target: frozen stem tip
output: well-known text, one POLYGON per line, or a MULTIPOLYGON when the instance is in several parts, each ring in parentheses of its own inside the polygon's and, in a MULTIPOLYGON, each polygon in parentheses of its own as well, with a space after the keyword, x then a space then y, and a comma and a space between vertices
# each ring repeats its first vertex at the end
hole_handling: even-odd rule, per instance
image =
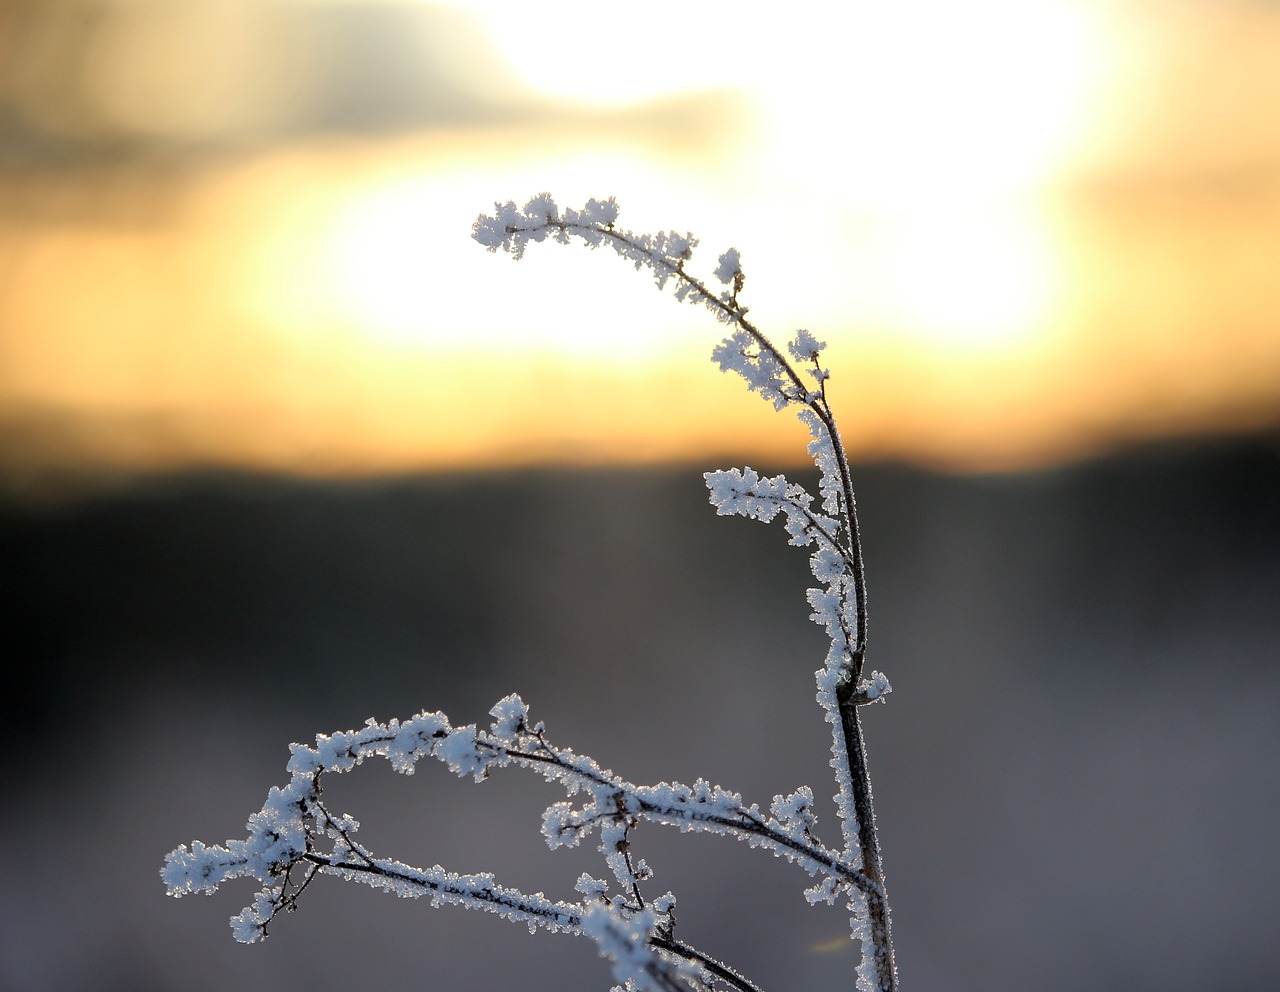
POLYGON ((859 680, 857 687, 850 700, 857 705, 866 705, 883 702, 886 696, 892 692, 892 688, 886 676, 877 671, 872 671, 870 678, 859 680))

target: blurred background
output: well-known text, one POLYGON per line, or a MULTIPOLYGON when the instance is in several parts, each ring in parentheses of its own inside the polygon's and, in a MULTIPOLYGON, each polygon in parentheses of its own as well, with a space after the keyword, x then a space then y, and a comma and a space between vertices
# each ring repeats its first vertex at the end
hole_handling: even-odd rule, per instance
MULTIPOLYGON (((704 274, 730 244, 742 251, 753 318, 779 339, 803 325, 830 343, 831 394, 857 469, 872 604, 871 659, 897 691, 865 716, 904 987, 938 989, 1274 989, 1280 767, 1280 4, 1255 0, 991 0, 739 8, 718 4, 360 0, 11 0, 0 6, 0 622, 8 674, 0 894, 0 986, 9 991, 347 987, 360 982, 449 989, 609 987, 592 946, 321 882, 263 946, 235 945, 224 922, 251 898, 246 886, 172 903, 155 873, 177 843, 234 837, 284 771, 288 741, 438 707, 465 724, 519 691, 554 737, 637 781, 706 777, 761 801, 806 783, 828 796, 827 741, 810 680, 826 649, 805 605, 806 561, 772 528, 713 517, 699 473, 737 463, 805 479, 804 433, 706 360, 720 327, 604 253, 540 244, 516 265, 469 240, 476 214, 547 189, 563 204, 616 195, 625 227, 695 231, 704 274)), ((637 838, 658 892, 675 889, 683 936, 773 989, 847 987, 856 961, 841 912, 807 907, 795 872, 751 851, 647 828, 637 838)), ((478 787, 432 767, 407 780, 373 765, 331 787, 376 852, 568 897, 594 852, 546 852, 536 828, 553 791, 508 773, 478 787)))

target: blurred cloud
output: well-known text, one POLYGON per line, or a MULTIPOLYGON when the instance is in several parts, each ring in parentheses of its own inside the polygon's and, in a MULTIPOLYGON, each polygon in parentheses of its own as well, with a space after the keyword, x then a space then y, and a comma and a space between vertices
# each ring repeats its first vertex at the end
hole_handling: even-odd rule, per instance
POLYGON ((133 0, 69 0, 55 4, 19 2, 9 16, 12 54, 6 74, 11 134, 35 146, 54 135, 90 146, 132 141, 176 145, 234 145, 247 142, 277 142, 316 132, 374 134, 461 122, 481 124, 532 110, 475 17, 447 6, 406 3, 303 3, 262 0, 186 0, 174 3, 133 0))

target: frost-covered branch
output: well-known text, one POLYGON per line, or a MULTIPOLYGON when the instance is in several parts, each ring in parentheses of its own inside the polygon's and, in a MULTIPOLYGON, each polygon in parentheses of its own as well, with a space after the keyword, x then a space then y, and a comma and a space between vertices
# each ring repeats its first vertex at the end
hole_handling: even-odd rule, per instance
POLYGON ((861 674, 866 638, 865 584, 853 489, 847 456, 825 393, 830 371, 821 364, 820 353, 826 346, 806 330, 799 330, 787 347, 790 359, 748 317, 748 308, 738 301, 746 282, 738 250, 731 248, 720 255, 713 277, 726 287, 717 292, 684 268, 699 240, 695 236, 671 231, 641 235, 615 226, 620 211, 615 199, 589 200, 582 209, 560 208, 548 193, 533 197, 521 209, 512 202, 495 204, 494 215, 480 215, 473 227, 473 238, 491 251, 504 250, 519 260, 530 243, 551 239, 567 245, 575 235, 592 248, 607 245, 639 269, 650 268, 660 291, 673 282, 676 299, 706 306, 722 322, 734 328, 712 353, 721 370, 739 373, 751 388, 779 410, 796 405, 812 437, 808 450, 821 472, 820 488, 825 512, 842 518, 839 539, 849 562, 852 631, 841 681, 853 687, 861 674))
MULTIPOLYGON (((825 628, 831 645, 823 669, 818 672, 818 700, 833 729, 832 763, 838 784, 837 806, 848 856, 857 856, 867 877, 883 892, 883 872, 858 707, 884 697, 890 686, 881 674, 873 672, 869 680, 862 679, 867 633, 866 584, 856 508, 848 459, 825 390, 830 373, 819 357, 826 346, 805 329, 797 331, 784 354, 748 317, 748 309, 738 300, 746 282, 738 251, 732 248, 720 255, 714 276, 725 288, 716 293, 686 269, 698 239, 672 231, 642 235, 617 227, 618 207, 615 200, 590 200, 582 210, 560 209, 550 194, 540 194, 520 208, 513 202, 495 204, 495 214, 478 217, 472 236, 491 251, 505 250, 520 259, 529 243, 549 239, 568 244, 576 236, 593 248, 606 244, 640 269, 649 267, 660 290, 674 281, 676 298, 704 305, 733 330, 713 351, 713 359, 723 371, 734 371, 778 410, 794 406, 811 434, 808 450, 820 472, 821 515, 812 508, 814 497, 781 476, 763 479, 750 469, 706 473, 712 503, 720 514, 740 514, 767 522, 783 512, 792 545, 817 545, 809 563, 822 588, 808 590, 813 620, 825 628)), ((865 979, 872 989, 896 988, 887 903, 881 895, 868 897, 863 963, 872 962, 874 977, 865 979)))
POLYGON ((591 937, 612 962, 643 987, 668 988, 678 977, 669 966, 675 958, 688 974, 744 988, 722 964, 674 939, 673 895, 646 901, 640 886, 652 876, 646 864, 632 859, 629 832, 642 821, 732 836, 791 861, 822 880, 809 891, 810 901, 880 897, 879 889, 855 866, 813 838, 812 792, 806 788, 774 799, 768 815, 736 795, 700 780, 691 787, 672 782, 643 787, 626 781, 587 757, 549 743, 542 724, 531 725, 524 701, 511 694, 490 710, 495 721, 487 731, 472 725, 454 728, 443 713, 423 713, 405 721, 369 722, 359 730, 318 736, 314 747, 293 744, 288 785, 270 790, 264 807, 248 820, 248 837, 218 846, 184 845, 168 855, 162 875, 171 896, 213 892, 226 880, 251 876, 262 885, 251 904, 231 921, 235 937, 249 943, 263 938, 278 913, 294 909, 298 895, 318 872, 366 884, 405 898, 428 897, 433 906, 449 905, 490 912, 530 928, 591 937), (534 771, 583 801, 554 803, 543 816, 543 833, 549 847, 575 846, 594 829, 600 832, 599 848, 615 878, 619 894, 609 896, 609 883, 583 875, 575 886, 583 901, 568 903, 502 886, 489 874, 458 875, 439 866, 425 870, 374 855, 354 839, 360 824, 348 814, 334 815, 323 801, 322 776, 347 772, 373 757, 385 758, 399 772, 411 776, 422 757, 436 758, 457 774, 483 780, 495 769, 511 765, 534 771))
POLYGON ((703 304, 731 329, 712 355, 722 370, 735 372, 778 410, 793 406, 810 433, 808 450, 819 470, 818 498, 781 476, 763 477, 750 468, 710 471, 704 476, 717 513, 770 521, 782 515, 791 545, 810 548, 810 566, 818 586, 807 591, 811 619, 824 628, 831 644, 817 677, 817 698, 832 729, 832 756, 842 843, 838 850, 817 839, 813 792, 808 786, 774 797, 767 810, 705 780, 638 786, 586 757, 551 743, 518 696, 510 695, 493 706, 491 727, 455 726, 439 711, 315 738, 315 746, 292 745, 287 786, 271 789, 263 808, 248 819, 248 836, 219 846, 183 845, 168 855, 161 875, 171 896, 213 892, 225 881, 248 876, 260 885, 252 903, 231 921, 237 940, 261 940, 278 914, 296 909, 301 893, 321 874, 370 885, 399 896, 492 913, 530 929, 584 936, 594 941, 623 990, 760 991, 727 965, 677 939, 674 895, 646 896, 653 871, 633 853, 633 832, 644 822, 734 838, 795 864, 813 880, 804 894, 810 903, 843 901, 863 952, 856 985, 863 992, 895 992, 896 978, 885 886, 858 709, 889 694, 889 682, 877 671, 863 678, 867 622, 864 570, 848 460, 827 398, 823 343, 801 329, 782 352, 750 321, 739 297, 746 282, 737 250, 721 253, 713 276, 725 288, 715 291, 685 269, 698 241, 687 233, 636 234, 617 227, 618 205, 611 199, 563 211, 544 193, 519 208, 509 202, 477 220, 472 234, 482 245, 521 257, 530 242, 579 238, 594 248, 605 244, 639 268, 650 268, 660 289, 673 283, 677 299, 703 304), (542 835, 550 848, 573 847, 594 832, 612 881, 581 874, 574 887, 580 899, 564 901, 499 885, 491 874, 459 874, 438 866, 422 869, 375 855, 356 840, 359 822, 326 807, 322 787, 325 775, 345 773, 377 756, 408 776, 425 756, 441 761, 457 774, 480 780, 508 765, 534 772, 564 789, 568 799, 550 804, 542 818, 542 835))

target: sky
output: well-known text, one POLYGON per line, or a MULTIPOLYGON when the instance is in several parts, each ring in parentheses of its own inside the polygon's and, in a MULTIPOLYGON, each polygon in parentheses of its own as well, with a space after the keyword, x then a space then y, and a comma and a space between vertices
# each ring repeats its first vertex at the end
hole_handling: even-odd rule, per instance
POLYGON ((575 246, 540 245, 519 263, 486 253, 468 236, 478 213, 547 190, 565 204, 616 195, 626 228, 692 230, 703 242, 691 269, 707 274, 727 246, 741 250, 753 320, 779 340, 804 326, 829 343, 832 399, 854 458, 893 458, 962 471, 1017 470, 1091 455, 1150 438, 1275 429, 1280 420, 1280 61, 1280 4, 1197 0, 988 0, 830 6, 801 0, 765 14, 693 2, 624 8, 564 0, 437 4, 324 0, 22 0, 0 12, 0 478, 15 491, 74 475, 215 466, 322 475, 554 464, 643 463, 736 456, 800 460, 803 434, 707 361, 721 330, 709 314, 675 302, 619 260, 575 246))

